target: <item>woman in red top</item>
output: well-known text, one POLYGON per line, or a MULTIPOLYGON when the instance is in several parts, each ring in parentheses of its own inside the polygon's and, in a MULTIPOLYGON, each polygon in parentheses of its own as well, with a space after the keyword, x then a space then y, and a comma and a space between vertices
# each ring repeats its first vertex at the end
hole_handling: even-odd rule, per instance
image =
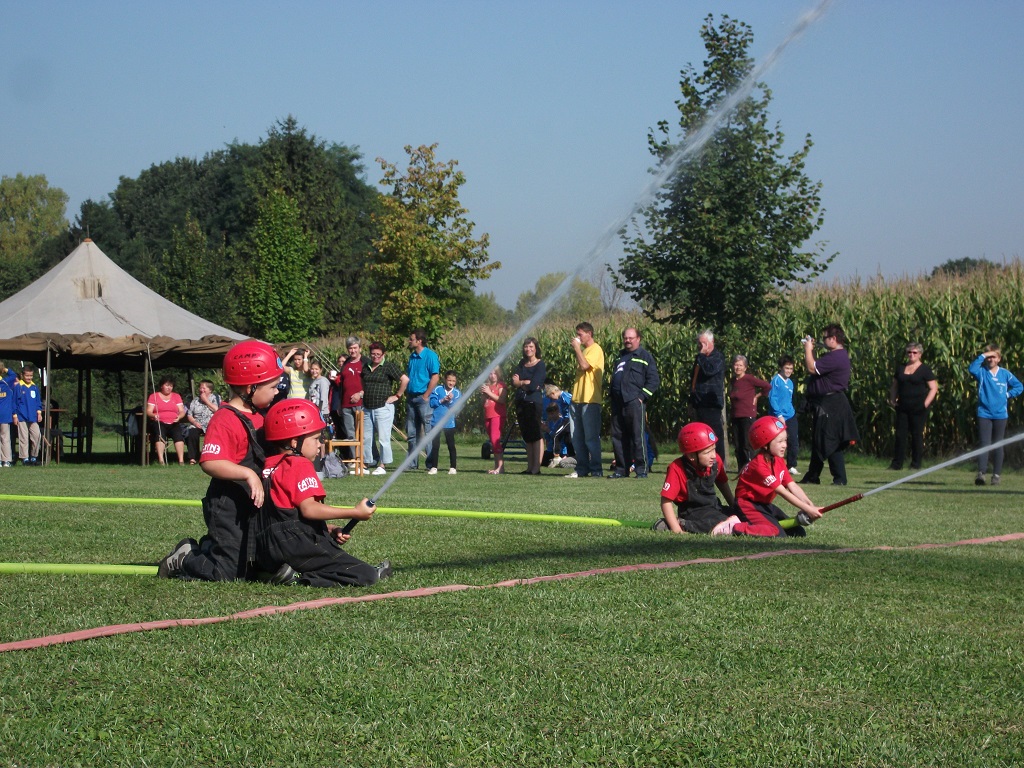
POLYGON ((179 464, 184 466, 184 436, 182 428, 186 412, 181 396, 173 391, 175 384, 174 377, 165 376, 160 379, 157 390, 147 400, 147 416, 150 420, 150 434, 156 448, 158 462, 162 465, 166 463, 166 442, 173 441, 179 464))
POLYGON ((483 406, 486 432, 490 440, 494 461, 494 469, 488 470, 488 474, 496 475, 504 473, 503 462, 502 438, 505 428, 507 415, 506 394, 506 387, 502 379, 502 372, 500 367, 496 367, 489 375, 486 384, 482 385, 481 390, 484 400, 483 406))
POLYGON ((747 357, 737 354, 732 361, 734 375, 729 390, 729 397, 732 411, 731 422, 737 460, 737 471, 742 471, 750 457, 747 436, 751 426, 757 417, 757 400, 763 395, 767 396, 771 388, 770 384, 747 372, 748 366, 747 357))

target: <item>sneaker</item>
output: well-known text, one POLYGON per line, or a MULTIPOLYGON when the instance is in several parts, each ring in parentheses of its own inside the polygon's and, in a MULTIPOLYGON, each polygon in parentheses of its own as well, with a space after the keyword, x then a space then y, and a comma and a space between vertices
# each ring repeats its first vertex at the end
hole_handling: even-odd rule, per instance
POLYGON ((378 466, 369 474, 373 475, 378 476, 387 474, 386 468, 382 466, 378 466))
POLYGON ((636 479, 647 479, 649 475, 645 472, 640 472, 635 475, 636 479))
POLYGON ((377 571, 378 581, 391 577, 394 572, 390 560, 385 559, 377 567, 377 571))
POLYGON ((579 476, 577 472, 574 471, 564 477, 571 479, 577 479, 579 476))
POLYGON ((158 578, 172 578, 178 574, 184 561, 198 545, 194 539, 186 538, 179 542, 173 550, 164 558, 158 563, 158 578))
POLYGON ((995 486, 1000 484, 1001 480, 1001 476, 998 474, 993 474, 991 478, 990 485, 995 486))
POLYGON ((11 467, 11 462, 5 462, 7 461, 3 462, 0 462, 0 468, 4 468, 11 467))
POLYGON ((561 457, 555 455, 551 460, 547 466, 550 468, 556 468, 560 466, 561 462, 561 457))
POLYGON ((653 524, 652 529, 654 531, 662 532, 663 531, 669 531, 670 529, 667 523, 664 518, 661 518, 653 524))
POLYGON ((436 475, 437 473, 437 469, 436 467, 432 467, 427 470, 427 474, 430 475, 436 475))
POLYGON ((979 472, 976 477, 974 482, 976 486, 981 486, 985 485, 985 478, 983 473, 979 472))
POLYGON ((449 469, 448 474, 451 475, 456 475, 458 470, 454 467, 453 467, 449 469))
POLYGON ((302 575, 297 572, 288 564, 284 562, 275 572, 263 571, 256 572, 256 581, 277 585, 293 585, 298 583, 302 575))
POLYGON ((789 472, 791 476, 796 476, 800 474, 800 473, 799 469, 795 466, 788 468, 788 472, 789 472))
POLYGON ((622 479, 626 477, 624 474, 617 472, 614 473, 608 476, 608 479, 622 479))

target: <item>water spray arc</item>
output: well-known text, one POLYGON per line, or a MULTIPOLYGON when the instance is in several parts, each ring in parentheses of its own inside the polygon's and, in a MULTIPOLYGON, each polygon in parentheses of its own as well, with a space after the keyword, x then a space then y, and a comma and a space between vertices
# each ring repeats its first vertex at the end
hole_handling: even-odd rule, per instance
MULTIPOLYGON (((653 177, 627 213, 608 227, 574 268, 508 340, 481 373, 464 390, 474 394, 484 384, 491 370, 511 355, 527 336, 528 331, 548 314, 551 310, 568 292, 574 280, 615 242, 618 234, 655 196, 658 192, 681 167, 702 150, 725 120, 750 93, 760 79, 775 63, 789 45, 804 34, 807 28, 823 15, 832 0, 822 0, 814 9, 803 15, 785 39, 757 64, 732 93, 728 95, 694 132, 689 134, 653 177)), ((421 449, 429 445, 435 436, 443 430, 443 422, 429 430, 370 499, 374 506, 400 475, 410 467, 421 449)), ((448 413, 453 419, 467 405, 468 396, 457 401, 448 413)))

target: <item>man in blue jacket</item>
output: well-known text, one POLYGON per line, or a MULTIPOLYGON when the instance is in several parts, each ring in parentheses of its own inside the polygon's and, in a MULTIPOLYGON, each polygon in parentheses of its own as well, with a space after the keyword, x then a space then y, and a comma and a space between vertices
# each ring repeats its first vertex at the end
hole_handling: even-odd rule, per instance
POLYGON ((659 386, 660 379, 655 360, 649 351, 641 347, 641 335, 637 329, 631 327, 622 332, 623 347, 613 366, 611 382, 612 441, 616 464, 616 471, 610 475, 611 479, 627 477, 633 464, 638 479, 647 477, 647 457, 644 438, 646 425, 646 404, 659 386))

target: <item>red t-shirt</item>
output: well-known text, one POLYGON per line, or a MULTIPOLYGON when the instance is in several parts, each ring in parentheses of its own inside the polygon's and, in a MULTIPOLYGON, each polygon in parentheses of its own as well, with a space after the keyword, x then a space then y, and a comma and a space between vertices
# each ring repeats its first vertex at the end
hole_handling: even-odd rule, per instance
MULTIPOLYGON (((661 493, 662 498, 668 499, 677 504, 684 504, 688 501, 687 480, 683 464, 685 457, 679 457, 668 466, 665 480, 661 493)), ((716 459, 717 472, 714 483, 727 482, 727 475, 722 462, 716 459)), ((703 471, 703 476, 708 477, 714 469, 714 466, 703 471)))
POLYGON ((506 388, 503 383, 499 382, 489 388, 498 393, 499 398, 498 402, 487 397, 483 397, 483 407, 485 419, 490 419, 496 417, 506 418, 507 414, 507 406, 505 401, 502 397, 506 388))
POLYGON ((742 471, 738 479, 735 495, 738 501, 743 500, 755 503, 770 504, 773 500, 779 487, 787 485, 793 480, 786 466, 785 459, 780 457, 771 457, 760 451, 746 466, 742 471))
POLYGON ((148 404, 156 407, 158 421, 164 424, 173 424, 179 420, 179 404, 184 409, 182 397, 173 391, 166 402, 160 393, 155 392, 148 397, 148 404))
POLYGON ((303 500, 310 498, 323 501, 326 495, 317 475, 314 465, 307 459, 301 456, 278 454, 267 459, 263 473, 264 477, 270 477, 270 499, 281 510, 296 509, 303 500))
POLYGON ((344 364, 339 374, 341 389, 341 407, 346 408, 354 407, 362 404, 362 397, 353 402, 352 396, 363 391, 362 373, 363 367, 363 358, 357 358, 353 359, 349 358, 344 364))
MULTIPOLYGON (((214 460, 227 460, 239 465, 249 451, 249 439, 246 429, 234 412, 223 407, 214 413, 206 432, 205 441, 199 462, 214 460)), ((243 413, 241 418, 248 418, 255 430, 262 429, 265 420, 261 414, 243 413)))

